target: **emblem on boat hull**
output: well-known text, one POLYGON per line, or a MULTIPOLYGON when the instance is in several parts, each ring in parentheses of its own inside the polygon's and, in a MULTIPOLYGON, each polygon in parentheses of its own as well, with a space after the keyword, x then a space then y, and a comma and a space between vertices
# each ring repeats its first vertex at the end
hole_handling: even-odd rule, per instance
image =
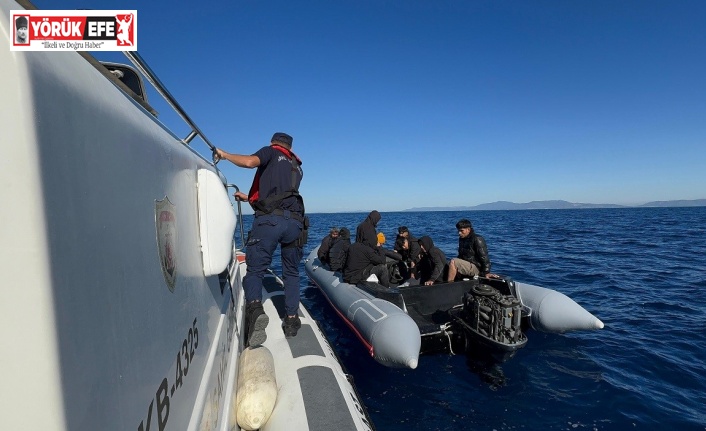
POLYGON ((165 280, 170 291, 174 291, 177 272, 176 252, 177 236, 177 223, 175 206, 170 201, 166 195, 162 200, 155 200, 155 217, 158 249, 161 267, 165 280))

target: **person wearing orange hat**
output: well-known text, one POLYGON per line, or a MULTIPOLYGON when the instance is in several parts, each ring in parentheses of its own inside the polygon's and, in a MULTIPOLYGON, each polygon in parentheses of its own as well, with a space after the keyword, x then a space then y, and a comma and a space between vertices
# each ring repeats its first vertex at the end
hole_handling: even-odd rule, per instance
POLYGON ((387 259, 384 251, 379 242, 380 238, 384 241, 384 234, 380 233, 373 236, 376 240, 376 244, 371 246, 361 241, 357 241, 350 245, 345 265, 343 271, 343 278, 346 283, 355 285, 364 281, 372 274, 375 274, 379 282, 382 286, 389 287, 389 271, 387 265, 387 259))

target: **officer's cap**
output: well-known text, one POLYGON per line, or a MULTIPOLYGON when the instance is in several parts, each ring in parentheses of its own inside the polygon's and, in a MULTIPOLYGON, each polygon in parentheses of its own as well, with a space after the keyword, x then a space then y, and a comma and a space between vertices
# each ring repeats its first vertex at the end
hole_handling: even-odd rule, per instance
POLYGON ((276 142, 284 144, 290 147, 291 147, 293 142, 293 138, 289 135, 285 133, 280 132, 276 132, 272 137, 271 142, 276 142))

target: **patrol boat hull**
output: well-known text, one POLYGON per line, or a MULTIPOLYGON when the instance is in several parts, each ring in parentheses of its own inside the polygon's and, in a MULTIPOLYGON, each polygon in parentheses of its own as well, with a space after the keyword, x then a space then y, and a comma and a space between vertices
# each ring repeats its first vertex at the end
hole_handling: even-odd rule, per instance
MULTIPOLYGON (((237 430, 236 385, 243 346, 243 277, 247 270, 242 253, 234 251, 235 213, 228 198, 224 176, 208 161, 160 122, 143 101, 132 98, 95 59, 90 62, 78 52, 11 52, 13 30, 10 11, 23 8, 12 0, 0 0, 0 114, 3 141, 1 250, 0 269, 4 280, 0 304, 5 329, 0 349, 1 404, 0 429, 85 430, 237 430)), ((262 429, 283 430, 335 429, 368 430, 373 428, 352 385, 315 322, 301 305, 302 329, 297 337, 285 340, 281 327, 281 284, 276 277, 267 277, 264 307, 270 318, 266 348, 272 352, 277 389, 276 404, 262 429)))

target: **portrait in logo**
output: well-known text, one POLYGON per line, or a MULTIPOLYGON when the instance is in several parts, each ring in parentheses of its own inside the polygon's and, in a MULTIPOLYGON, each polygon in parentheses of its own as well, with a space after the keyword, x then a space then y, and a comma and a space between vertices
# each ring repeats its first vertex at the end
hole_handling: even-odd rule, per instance
POLYGON ((15 19, 15 44, 25 45, 29 44, 28 27, 28 16, 17 16, 15 19))
POLYGON ((174 291, 177 272, 177 222, 175 206, 170 201, 166 195, 163 200, 155 200, 155 215, 157 238, 157 242, 161 267, 165 280, 170 291, 174 291))

